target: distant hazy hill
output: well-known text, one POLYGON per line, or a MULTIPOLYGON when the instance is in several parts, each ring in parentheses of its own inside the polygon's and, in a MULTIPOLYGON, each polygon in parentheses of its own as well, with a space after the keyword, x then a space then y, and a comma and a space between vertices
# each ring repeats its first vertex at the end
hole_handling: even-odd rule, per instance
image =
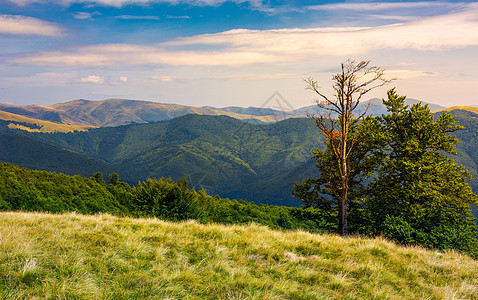
MULTIPOLYGON (((53 122, 60 124, 103 127, 110 126, 116 126, 139 123, 148 123, 168 120, 188 114, 217 115, 224 115, 254 123, 268 123, 280 121, 289 118, 296 118, 305 117, 309 114, 318 114, 324 111, 314 105, 292 110, 281 110, 264 107, 251 107, 245 108, 232 106, 223 108, 216 108, 207 106, 197 107, 174 104, 168 104, 145 101, 117 99, 108 99, 100 101, 92 101, 80 99, 64 103, 56 104, 49 106, 30 105, 26 106, 18 106, 7 104, 0 104, 0 110, 29 118, 53 122)), ((379 115, 387 112, 379 99, 372 99, 362 103, 357 111, 361 111, 370 105, 369 114, 379 115)), ((437 105, 429 104, 432 110, 437 110, 445 108, 437 105)), ((408 104, 419 102, 417 100, 409 99, 408 104)), ((0 119, 6 120, 10 117, 0 115, 0 119)))
MULTIPOLYGON (((0 104, 0 111, 8 112, 23 116, 40 120, 50 121, 62 124, 105 127, 108 126, 116 126, 139 123, 147 123, 168 120, 188 114, 225 115, 238 119, 251 120, 262 123, 274 122, 286 118, 283 114, 268 114, 264 109, 262 114, 255 110, 251 110, 252 114, 248 114, 246 108, 244 111, 233 109, 217 109, 210 107, 198 107, 133 100, 115 99, 110 99, 99 101, 79 100, 48 106, 31 105, 25 106, 18 106, 7 104, 0 104)), ((0 115, 0 118, 5 120, 9 118, 0 115)))
MULTIPOLYGON (((382 100, 378 98, 373 98, 369 100, 361 102, 356 110, 359 114, 367 109, 367 114, 372 115, 378 116, 387 113, 386 108, 382 103, 382 100)), ((316 105, 309 106, 294 110, 291 115, 302 116, 306 116, 309 114, 319 114, 324 112, 324 110, 320 108, 316 105)), ((421 103, 426 104, 430 107, 431 111, 435 111, 445 109, 445 107, 438 105, 425 102, 421 103)), ((406 105, 411 105, 420 102, 419 100, 406 98, 406 105)))

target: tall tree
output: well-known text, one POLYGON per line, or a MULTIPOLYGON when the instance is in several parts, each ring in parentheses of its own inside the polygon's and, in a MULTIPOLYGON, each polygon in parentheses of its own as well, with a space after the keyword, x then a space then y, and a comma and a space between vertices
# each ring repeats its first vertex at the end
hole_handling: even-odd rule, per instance
MULTIPOLYGON (((390 81, 384 78, 383 70, 375 66, 369 66, 371 61, 363 61, 357 62, 349 60, 341 64, 341 71, 332 77, 333 82, 334 96, 330 98, 320 91, 317 81, 312 78, 306 79, 307 87, 319 96, 315 101, 318 106, 327 112, 319 115, 311 115, 316 125, 322 132, 326 140, 326 150, 315 149, 314 155, 320 172, 319 182, 314 182, 322 185, 328 195, 337 201, 338 233, 345 236, 349 234, 348 221, 348 210, 350 185, 360 170, 354 170, 350 165, 351 157, 360 158, 354 154, 360 139, 360 133, 357 129, 358 124, 364 117, 368 108, 363 109, 360 113, 356 111, 364 95, 373 89, 384 85, 390 81)), ((305 187, 313 183, 310 179, 304 186, 296 185, 295 194, 298 195, 302 192, 306 191, 305 187)))
POLYGON ((478 254, 477 227, 468 204, 478 204, 478 200, 466 181, 471 178, 469 172, 454 162, 449 156, 457 153, 455 149, 458 141, 453 133, 463 128, 455 120, 453 116, 445 112, 435 117, 430 111, 429 107, 420 103, 409 106, 405 104, 405 96, 399 96, 394 89, 388 91, 388 99, 383 101, 389 113, 381 117, 382 129, 386 138, 386 157, 379 166, 376 177, 371 181, 369 196, 365 203, 365 208, 372 231, 383 233, 391 238, 404 242, 422 244, 439 249, 452 248, 478 254))

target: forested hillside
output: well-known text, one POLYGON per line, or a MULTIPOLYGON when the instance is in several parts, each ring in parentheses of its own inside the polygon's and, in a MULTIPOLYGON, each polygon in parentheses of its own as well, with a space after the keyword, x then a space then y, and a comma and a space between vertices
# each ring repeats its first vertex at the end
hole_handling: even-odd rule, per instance
MULTIPOLYGON (((311 120, 302 118, 290 119, 267 125, 254 125, 224 116, 186 115, 169 121, 94 129, 86 132, 64 133, 33 133, 5 128, 0 129, 4 134, 22 136, 42 142, 40 149, 48 144, 54 146, 55 151, 34 150, 37 145, 24 139, 22 143, 28 143, 29 151, 12 151, 14 144, 4 143, 2 160, 33 168, 58 171, 75 174, 67 164, 75 164, 79 169, 78 174, 90 176, 96 171, 107 173, 114 169, 125 180, 131 184, 150 178, 170 177, 177 179, 184 177, 196 188, 205 188, 209 193, 236 199, 245 199, 259 203, 297 206, 301 203, 291 196, 291 192, 294 181, 299 181, 317 174, 310 152, 314 147, 322 147, 322 136, 311 120), (62 153, 67 153, 70 159, 62 170, 60 164, 55 168, 53 163, 66 160, 55 158, 62 153), (79 155, 68 152, 54 152, 64 148, 79 155)), ((457 137, 463 142, 458 145, 458 154, 453 158, 470 170, 474 177, 478 178, 478 147, 477 143, 478 127, 478 115, 468 111, 454 110, 457 120, 466 128, 456 133, 457 137)), ((476 193, 478 189, 477 179, 470 183, 476 193)))
MULTIPOLYGON (((72 175, 90 176, 97 172, 101 172, 105 174, 109 174, 115 172, 119 172, 119 169, 108 164, 94 159, 89 158, 71 151, 62 149, 30 138, 25 136, 7 135, 0 133, 0 162, 8 162, 23 167, 36 170, 43 170, 50 171, 72 175)), ((132 181, 132 178, 124 173, 126 181, 132 181)))
POLYGON ((120 168, 121 175, 126 174, 135 179, 135 181, 170 176, 175 179, 186 177, 192 186, 203 187, 211 193, 231 198, 243 198, 260 203, 290 205, 296 205, 300 203, 293 199, 290 193, 295 180, 301 180, 314 171, 310 151, 320 143, 321 138, 313 123, 307 119, 291 119, 268 125, 254 125, 224 116, 187 115, 165 122, 114 127, 101 128, 85 132, 44 134, 30 133, 18 131, 8 131, 14 134, 21 134, 56 147, 70 150, 89 158, 98 160, 120 168), (294 176, 283 176, 293 172, 294 176), (276 190, 280 186, 283 190, 276 190))
POLYGON ((49 172, 24 169, 5 163, 0 163, 0 211, 34 211, 60 213, 73 211, 84 214, 107 213, 124 216, 130 216, 155 217, 166 220, 181 220, 194 219, 200 222, 228 223, 232 224, 253 222, 276 228, 315 230, 326 230, 328 225, 314 219, 314 214, 305 212, 296 208, 279 206, 257 205, 251 202, 233 200, 210 196, 203 191, 192 190, 184 179, 174 183, 171 179, 162 178, 157 180, 149 179, 132 187, 121 181, 116 173, 109 174, 107 184, 99 172, 88 178, 81 177, 77 175, 71 176, 49 172))

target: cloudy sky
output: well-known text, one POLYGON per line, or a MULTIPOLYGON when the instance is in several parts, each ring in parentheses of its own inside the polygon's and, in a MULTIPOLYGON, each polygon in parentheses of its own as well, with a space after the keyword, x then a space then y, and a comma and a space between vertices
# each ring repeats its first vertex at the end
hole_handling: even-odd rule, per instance
POLYGON ((48 105, 80 98, 94 100, 121 98, 201 106, 261 106, 274 92, 279 92, 293 108, 312 105, 313 95, 304 89, 303 79, 313 75, 325 93, 330 92, 331 75, 337 71, 340 64, 348 59, 371 60, 372 64, 384 68, 388 77, 398 79, 386 88, 374 91, 369 97, 384 97, 386 89, 396 86, 399 94, 444 106, 461 105, 478 105, 476 89, 478 85, 478 1, 361 1, 161 0, 0 0, 0 102, 22 105, 31 104, 48 105))

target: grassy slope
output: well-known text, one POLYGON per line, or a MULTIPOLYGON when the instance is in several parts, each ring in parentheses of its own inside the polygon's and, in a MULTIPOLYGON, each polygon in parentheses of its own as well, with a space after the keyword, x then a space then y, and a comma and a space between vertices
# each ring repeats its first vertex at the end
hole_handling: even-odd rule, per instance
POLYGON ((381 239, 343 238, 330 235, 318 235, 297 231, 280 232, 256 225, 242 226, 201 225, 194 222, 172 223, 149 219, 118 218, 107 215, 85 216, 74 214, 57 215, 34 213, 19 213, 5 212, 0 214, 0 297, 12 299, 36 297, 46 298, 119 299, 131 298, 146 299, 346 299, 478 299, 478 261, 453 252, 442 253, 429 251, 415 247, 401 247, 381 239))
POLYGON ((145 101, 118 99, 107 99, 99 101, 76 100, 65 103, 56 104, 49 107, 65 116, 65 119, 71 124, 91 125, 104 127, 105 126, 116 126, 134 123, 156 122, 170 119, 187 114, 226 115, 238 119, 253 119, 262 122, 273 122, 284 119, 284 116, 280 115, 271 116, 253 115, 220 110, 214 108, 187 106, 175 104, 167 104, 145 101))
POLYGON ((436 111, 434 112, 451 112, 454 110, 462 110, 477 114, 478 114, 478 107, 466 106, 451 106, 453 107, 448 107, 448 108, 436 111))
POLYGON ((11 123, 8 128, 25 130, 31 132, 63 132, 84 131, 89 129, 96 128, 94 126, 90 126, 70 125, 58 123, 37 119, 31 118, 24 116, 2 111, 0 111, 0 119, 5 120, 35 124, 42 127, 39 129, 34 129, 24 126, 11 123))

